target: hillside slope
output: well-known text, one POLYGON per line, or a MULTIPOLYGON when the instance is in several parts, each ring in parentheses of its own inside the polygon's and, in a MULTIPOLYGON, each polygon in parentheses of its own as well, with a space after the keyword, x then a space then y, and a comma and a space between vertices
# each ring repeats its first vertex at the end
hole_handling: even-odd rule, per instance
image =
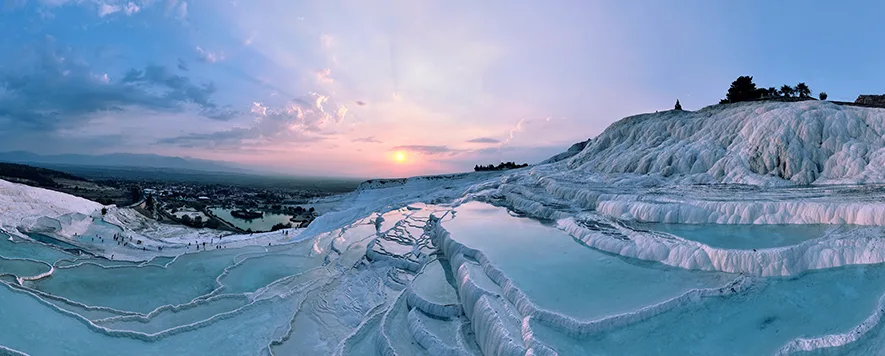
POLYGON ((678 183, 727 183, 771 186, 852 183, 885 183, 885 109, 842 106, 827 102, 807 101, 798 103, 758 102, 711 106, 697 111, 672 111, 628 117, 613 124, 597 137, 591 140, 582 151, 567 161, 568 168, 603 173, 631 173, 663 177, 678 183))
POLYGON ((76 181, 87 182, 82 178, 63 172, 20 164, 0 162, 0 179, 2 179, 38 187, 60 187, 59 181, 76 181))
POLYGON ((25 165, 21 164, 0 162, 0 179, 16 183, 53 190, 73 195, 105 204, 129 205, 132 201, 132 194, 128 189, 103 185, 65 172, 44 168, 25 165))
MULTIPOLYGON (((66 230, 75 225, 79 226, 89 222, 88 217, 101 209, 102 205, 85 199, 59 192, 0 180, 0 229, 13 233, 20 229, 35 230, 49 229, 56 230, 66 230)), ((71 230, 69 234, 80 231, 71 230)))
POLYGON ((26 164, 40 166, 55 166, 59 165, 97 167, 138 167, 156 169, 179 169, 193 171, 220 172, 247 172, 248 170, 226 162, 150 154, 119 153, 99 155, 68 154, 54 155, 41 155, 24 151, 15 151, 11 152, 0 152, 0 161, 5 162, 26 164))

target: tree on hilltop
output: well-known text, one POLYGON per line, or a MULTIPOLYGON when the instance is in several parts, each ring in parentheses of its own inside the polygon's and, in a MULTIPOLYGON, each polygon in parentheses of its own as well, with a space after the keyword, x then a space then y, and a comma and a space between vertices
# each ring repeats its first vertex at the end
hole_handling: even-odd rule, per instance
POLYGON ((794 88, 788 85, 783 85, 780 89, 780 93, 785 97, 792 97, 792 96, 795 92, 794 88))
POLYGON ((681 105, 678 99, 677 99, 674 109, 675 110, 681 110, 679 111, 683 110, 681 105))
POLYGON ((820 92, 819 95, 819 99, 822 100, 827 100, 828 96, 829 95, 825 92, 820 92))
POLYGON ((798 94, 800 98, 809 98, 812 92, 808 86, 803 82, 798 84, 797 84, 794 90, 798 94))
POLYGON ((728 102, 732 103, 750 100, 758 98, 759 94, 752 76, 740 76, 733 82, 727 92, 726 99, 728 102))

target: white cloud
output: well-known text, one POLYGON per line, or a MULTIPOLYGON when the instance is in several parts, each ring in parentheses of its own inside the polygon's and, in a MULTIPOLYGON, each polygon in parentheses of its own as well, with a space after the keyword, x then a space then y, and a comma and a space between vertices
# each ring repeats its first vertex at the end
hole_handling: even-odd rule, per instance
POLYGON ((213 52, 207 51, 203 49, 198 45, 195 49, 198 54, 197 60, 202 61, 200 62, 214 63, 225 59, 225 56, 223 52, 213 52))
POLYGON ((124 10, 127 15, 130 16, 140 11, 141 7, 132 2, 129 2, 126 6, 124 10))
POLYGON ((343 105, 334 105, 328 96, 311 92, 309 96, 291 100, 281 106, 273 107, 261 102, 252 102, 250 112, 255 115, 255 119, 248 131, 236 133, 236 136, 261 137, 267 138, 277 136, 285 132, 295 134, 300 138, 304 138, 313 136, 320 137, 329 133, 326 129, 343 122, 348 112, 348 108, 343 105), (335 112, 331 112, 326 110, 326 106, 336 106, 335 112))
POLYGON ((348 111, 348 108, 343 105, 339 105, 337 113, 337 122, 342 122, 345 117, 348 111))
POLYGON ((260 102, 253 102, 252 105, 251 109, 251 113, 259 114, 262 116, 266 116, 267 114, 267 106, 266 106, 260 102))
MULTIPOLYGON (((123 11, 128 17, 138 12, 144 7, 150 6, 155 0, 141 0, 139 5, 132 1, 119 3, 119 0, 94 0, 90 1, 82 0, 38 0, 37 2, 43 6, 37 8, 37 12, 44 18, 53 18, 54 16, 51 12, 52 8, 69 5, 82 5, 90 8, 97 5, 97 15, 102 18, 123 11)), ((18 1, 23 5, 27 0, 6 0, 11 2, 14 7, 18 1)))
POLYGON ((520 119, 515 127, 510 130, 508 139, 504 141, 504 143, 508 143, 514 138, 516 133, 524 131, 523 130, 523 125, 529 122, 525 119, 520 119))
POLYGON ((105 73, 101 75, 94 75, 95 79, 98 81, 106 84, 110 82, 110 81, 109 77, 107 73, 105 73))
POLYGON ((331 76, 331 69, 325 68, 327 69, 322 69, 315 72, 317 80, 319 83, 323 83, 330 84, 334 82, 334 80, 331 76))
POLYGON ((328 97, 320 94, 314 93, 310 93, 316 97, 316 99, 315 103, 316 107, 320 112, 325 113, 325 111, 323 107, 323 104, 328 101, 328 97))
POLYGON ((105 3, 100 3, 98 9, 98 16, 100 17, 104 17, 111 14, 121 11, 122 8, 118 5, 107 4, 105 3))

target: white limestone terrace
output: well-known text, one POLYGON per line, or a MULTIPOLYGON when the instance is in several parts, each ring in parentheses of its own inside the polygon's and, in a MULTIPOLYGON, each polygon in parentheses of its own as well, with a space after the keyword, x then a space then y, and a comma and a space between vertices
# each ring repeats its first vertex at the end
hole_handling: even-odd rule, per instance
POLYGON ((81 198, 66 194, 49 190, 32 188, 23 185, 0 180, 0 229, 16 234, 19 228, 29 229, 54 228, 72 235, 79 231, 85 230, 85 225, 81 223, 94 213, 100 210, 102 206, 97 203, 81 198), (46 220, 47 218, 63 220, 64 224, 46 220))
MULTIPOLYGON (((839 106, 828 102, 749 103, 715 106, 695 112, 673 111, 629 117, 615 124, 569 159, 506 172, 482 172, 366 182, 353 192, 321 200, 333 208, 304 229, 253 235, 236 235, 157 224, 132 211, 113 207, 102 217, 100 205, 62 194, 0 181, 0 298, 20 308, 2 308, 0 319, 19 321, 16 329, 0 332, 0 353, 60 354, 72 350, 93 354, 116 354, 129 349, 144 354, 192 353, 390 355, 536 355, 618 351, 617 338, 634 341, 634 350, 656 343, 689 353, 698 351, 686 346, 697 332, 718 335, 705 310, 729 312, 742 323, 722 332, 749 325, 741 346, 763 345, 754 351, 783 354, 867 354, 885 339, 881 323, 885 254, 885 155, 885 110, 839 106), (493 255, 490 247, 470 248, 445 228, 458 207, 472 201, 489 202, 516 215, 543 221, 546 229, 568 237, 555 253, 591 250, 643 270, 663 271, 662 278, 685 274, 721 276, 712 285, 664 291, 654 289, 632 302, 557 305, 493 255), (826 233, 773 246, 726 248, 666 232, 642 228, 643 223, 693 224, 702 227, 742 224, 824 224, 826 233), (28 242, 28 232, 40 232, 93 253, 120 261, 69 255, 50 245, 28 242), (116 233, 142 240, 147 250, 96 241, 116 233), (789 326, 794 315, 803 331, 792 334, 763 331, 769 325, 789 326), (210 246, 196 254, 193 242, 210 246), (690 318, 695 324, 672 324, 690 318), (765 309, 751 301, 766 300, 765 309), (808 294, 791 296, 793 288, 808 294)), ((598 271, 562 271, 571 281, 599 283, 600 290, 630 290, 606 287, 598 271)), ((540 241, 530 252, 544 258, 561 260, 540 241)))
MULTIPOLYGON (((648 323, 724 298, 730 300, 755 291, 760 277, 740 277, 725 286, 691 290, 663 301, 637 307, 627 312, 585 321, 548 308, 518 286, 526 282, 509 276, 479 250, 468 248, 451 238, 445 229, 448 207, 407 202, 422 200, 422 194, 437 202, 483 200, 512 206, 513 212, 540 218, 560 217, 556 225, 579 239, 586 230, 601 234, 599 240, 633 241, 635 247, 616 251, 623 256, 644 258, 692 270, 702 266, 671 264, 663 255, 680 256, 679 249, 705 251, 723 263, 741 258, 744 266, 763 266, 769 261, 796 259, 795 247, 749 251, 729 251, 654 232, 634 230, 616 220, 575 205, 564 199, 546 198, 543 185, 531 184, 542 169, 479 178, 470 175, 439 180, 422 179, 379 189, 363 189, 343 199, 340 210, 323 219, 325 226, 344 225, 328 232, 301 233, 291 245, 190 253, 170 260, 135 264, 87 259, 53 262, 56 271, 49 278, 11 283, 0 294, 42 320, 68 328, 67 335, 35 348, 14 332, 0 338, 0 344, 9 349, 36 354, 59 351, 52 346, 64 341, 94 355, 129 349, 152 355, 172 347, 184 352, 233 350, 249 354, 431 354, 467 355, 478 354, 568 354, 565 342, 549 337, 546 328, 578 341, 648 323), (97 277, 103 286, 114 286, 113 296, 87 288, 69 289, 72 284, 94 285, 97 277), (570 221, 599 222, 593 229, 569 231, 570 221), (216 336, 242 332, 248 340, 224 340, 216 336), (656 251, 664 254, 630 256, 630 249, 656 251), (346 221, 367 211, 375 211, 352 222, 346 221), (193 342, 197 337, 216 343, 193 342), (136 302, 143 297, 151 302, 144 304, 136 302), (247 323, 251 320, 263 320, 263 324, 247 323), (668 245, 675 253, 663 253, 668 245), (388 211, 393 204, 403 207, 388 211)), ((870 307, 871 317, 855 321, 866 338, 844 332, 785 341, 779 353, 806 352, 852 346, 877 334, 879 319, 870 307)), ((826 242, 833 237, 807 242, 805 246, 823 245, 836 256, 843 251, 882 251, 883 247, 865 242, 876 239, 864 234, 840 234, 843 245, 826 242)), ((43 324, 24 323, 19 331, 38 335, 43 324)), ((786 274, 799 277, 804 270, 829 266, 800 266, 786 274)), ((627 189, 625 196, 649 195, 648 190, 627 189)), ((868 262, 822 258, 837 265, 868 262)), ((14 320, 25 316, 7 312, 5 317, 14 320)), ((697 197, 725 194, 696 192, 697 197)), ((583 237, 584 242, 595 248, 592 238, 583 237)), ((573 242, 574 249, 589 248, 573 242)))
POLYGON ((166 224, 144 217, 133 209, 102 205, 85 199, 63 193, 0 180, 0 232, 22 240, 30 240, 29 234, 40 234, 50 237, 65 248, 77 248, 94 255, 117 260, 142 261, 158 256, 175 256, 198 251, 197 246, 211 248, 218 246, 225 248, 283 243, 289 241, 304 229, 291 229, 277 232, 235 235, 228 232, 209 229, 196 229, 180 225, 166 224), (114 235, 122 236, 118 241, 113 239, 114 235), (106 214, 101 213, 106 208, 106 214))

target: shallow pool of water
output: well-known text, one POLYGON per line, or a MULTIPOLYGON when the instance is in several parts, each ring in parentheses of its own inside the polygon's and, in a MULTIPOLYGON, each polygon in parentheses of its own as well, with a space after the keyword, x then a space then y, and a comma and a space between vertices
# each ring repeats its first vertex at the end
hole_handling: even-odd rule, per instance
POLYGON ((20 239, 10 240, 10 236, 0 232, 0 256, 8 258, 25 258, 38 260, 50 263, 53 263, 61 259, 74 258, 74 255, 64 251, 60 248, 50 248, 49 246, 34 242, 20 239))
POLYGON ((0 259, 0 274, 11 274, 17 277, 25 277, 36 276, 49 271, 51 267, 47 264, 30 260, 16 259, 0 259))
MULTIPOLYGON (((249 251, 245 249, 223 249, 183 255, 165 267, 150 264, 142 266, 127 264, 119 266, 106 266, 96 263, 84 263, 72 268, 58 268, 51 277, 26 283, 27 286, 43 292, 63 297, 89 306, 105 306, 120 310, 147 313, 162 305, 186 303, 199 296, 205 295, 217 288, 216 278, 221 275, 225 268, 234 264, 234 258, 238 255, 249 251)), ((250 249, 256 251, 264 249, 259 247, 250 249)))
POLYGON ((629 312, 676 297, 692 289, 720 287, 735 279, 736 275, 714 272, 690 271, 651 262, 634 260, 598 251, 580 244, 565 232, 530 219, 514 217, 504 209, 481 203, 471 202, 458 207, 454 218, 442 224, 454 240, 481 251, 540 307, 567 314, 580 319, 598 319, 606 316, 629 312))
POLYGON ((678 308, 626 327, 618 328, 581 340, 565 336, 542 325, 534 325, 535 335, 543 341, 555 346, 561 355, 636 355, 640 354, 671 355, 771 355, 792 339, 799 337, 817 337, 829 334, 847 332, 867 318, 873 311, 879 298, 885 291, 885 265, 855 266, 809 272, 799 276, 787 278, 767 278, 748 292, 726 297, 706 298, 695 303, 678 308))

